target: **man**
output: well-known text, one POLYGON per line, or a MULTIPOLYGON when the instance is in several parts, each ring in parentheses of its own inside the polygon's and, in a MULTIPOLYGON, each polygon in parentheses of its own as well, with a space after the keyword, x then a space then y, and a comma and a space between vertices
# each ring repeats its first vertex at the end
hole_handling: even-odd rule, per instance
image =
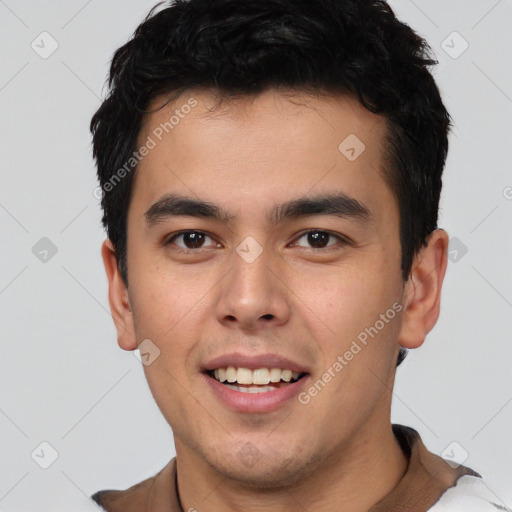
POLYGON ((389 423, 395 371, 409 349, 418 348, 438 320, 441 290, 447 264, 448 233, 436 226, 450 120, 428 67, 433 64, 427 44, 407 26, 399 22, 388 5, 382 0, 183 0, 148 16, 128 43, 115 53, 110 72, 110 93, 91 121, 107 234, 101 251, 109 283, 109 301, 121 349, 140 350, 150 390, 174 434, 176 457, 156 475, 124 491, 99 491, 92 498, 107 511, 140 512, 265 510, 346 511, 395 511, 498 510, 478 473, 465 466, 454 467, 427 450, 415 429, 389 423))

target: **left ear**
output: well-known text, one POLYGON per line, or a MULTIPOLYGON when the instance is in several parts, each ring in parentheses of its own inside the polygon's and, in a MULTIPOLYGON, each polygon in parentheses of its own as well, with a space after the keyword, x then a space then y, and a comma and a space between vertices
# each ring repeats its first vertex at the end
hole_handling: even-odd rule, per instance
POLYGON ((412 349, 422 345, 426 336, 436 324, 440 311, 441 290, 447 266, 447 262, 449 238, 447 232, 441 229, 437 229, 429 235, 428 245, 422 248, 416 256, 411 270, 410 277, 404 288, 403 303, 404 310, 401 329, 399 334, 398 341, 401 346, 412 349))

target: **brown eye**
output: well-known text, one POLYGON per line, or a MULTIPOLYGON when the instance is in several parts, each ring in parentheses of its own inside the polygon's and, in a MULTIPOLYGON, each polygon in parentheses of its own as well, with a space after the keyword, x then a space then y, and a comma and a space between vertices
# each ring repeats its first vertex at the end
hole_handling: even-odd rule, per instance
MULTIPOLYGON (((343 244, 347 242, 340 237, 328 231, 318 230, 311 230, 304 233, 296 240, 305 240, 309 244, 311 248, 316 249, 321 249, 335 245, 336 245, 336 241, 343 244), (334 244, 329 242, 334 238, 334 244)), ((293 245, 300 245, 298 242, 293 245)))
POLYGON ((199 231, 185 231, 175 235, 168 240, 167 244, 174 244, 178 247, 185 250, 190 250, 202 248, 206 239, 212 240, 210 236, 203 232, 199 231), (174 241, 179 239, 182 239, 182 246, 174 241))

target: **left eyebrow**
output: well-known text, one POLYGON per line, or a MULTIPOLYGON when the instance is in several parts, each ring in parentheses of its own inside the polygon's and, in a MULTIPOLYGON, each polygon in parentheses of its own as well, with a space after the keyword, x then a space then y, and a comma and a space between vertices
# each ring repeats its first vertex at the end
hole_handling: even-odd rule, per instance
MULTIPOLYGON (((358 200, 343 193, 317 195, 310 197, 303 197, 274 205, 267 216, 267 220, 274 225, 287 220, 319 215, 327 216, 332 215, 344 218, 351 218, 361 222, 367 222, 373 219, 373 215, 370 209, 358 200)), ((150 227, 168 218, 176 216, 187 216, 212 219, 228 224, 236 218, 220 206, 210 202, 176 194, 166 194, 153 204, 145 213, 146 223, 150 227)))
POLYGON ((269 219, 272 223, 277 224, 287 219, 321 215, 325 216, 332 215, 344 218, 351 218, 363 222, 368 222, 374 217, 370 209, 360 201, 343 193, 336 193, 334 194, 327 194, 310 197, 304 197, 286 202, 275 206, 270 214, 269 219))

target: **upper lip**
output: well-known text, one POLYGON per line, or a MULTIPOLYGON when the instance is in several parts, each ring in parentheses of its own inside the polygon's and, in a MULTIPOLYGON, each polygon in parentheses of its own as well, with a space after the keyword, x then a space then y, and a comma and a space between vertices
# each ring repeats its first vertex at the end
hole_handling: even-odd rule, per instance
POLYGON ((220 368, 225 368, 229 366, 247 368, 252 370, 262 368, 271 368, 288 369, 300 373, 308 373, 307 367, 280 355, 270 353, 254 355, 249 355, 237 353, 219 355, 203 364, 202 371, 208 371, 220 368))

